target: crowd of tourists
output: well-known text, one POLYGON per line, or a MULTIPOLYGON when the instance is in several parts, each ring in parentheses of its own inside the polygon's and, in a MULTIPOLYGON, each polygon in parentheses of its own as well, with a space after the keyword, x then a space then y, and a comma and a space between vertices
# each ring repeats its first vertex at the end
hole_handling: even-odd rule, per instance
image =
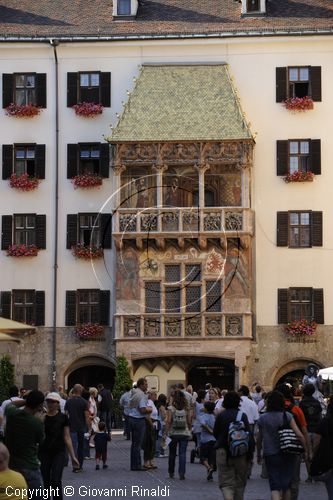
MULTIPOLYGON (((124 416, 124 439, 131 440, 130 471, 148 471, 157 469, 156 457, 167 457, 169 479, 175 479, 176 472, 181 481, 186 479, 187 449, 191 442, 190 463, 198 460, 202 467, 202 481, 212 481, 215 475, 224 500, 243 500, 247 481, 251 476, 254 459, 262 466, 261 477, 268 480, 272 499, 295 500, 299 497, 300 471, 302 460, 306 465, 309 481, 324 481, 329 500, 333 500, 333 400, 326 405, 321 397, 316 399, 316 386, 307 382, 297 394, 288 383, 280 385, 270 392, 264 392, 258 383, 249 388, 243 384, 237 391, 222 390, 207 383, 204 389, 195 392, 190 385, 186 389, 182 383, 172 386, 168 395, 157 394, 156 390, 148 390, 147 379, 141 378, 131 387, 127 387, 119 401, 124 416)), ((43 499, 43 488, 50 488, 54 498, 63 499, 62 476, 64 468, 71 460, 73 474, 82 472, 84 460, 95 458, 95 471, 108 468, 107 458, 108 444, 111 440, 113 399, 111 392, 101 384, 86 391, 80 384, 76 384, 67 395, 61 386, 46 395, 37 389, 21 395, 15 386, 11 388, 9 399, 2 402, 0 409, 1 438, 0 451, 0 500, 10 498, 4 493, 7 486, 20 489, 29 488, 29 498, 43 499)))

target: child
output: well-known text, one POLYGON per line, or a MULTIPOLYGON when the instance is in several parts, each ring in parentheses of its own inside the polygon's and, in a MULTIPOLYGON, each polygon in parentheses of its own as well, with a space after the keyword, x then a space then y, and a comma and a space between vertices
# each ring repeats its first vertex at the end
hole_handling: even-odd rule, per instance
POLYGON ((111 441, 111 437, 110 433, 106 433, 106 427, 105 422, 98 422, 98 430, 94 436, 95 448, 96 470, 100 469, 99 463, 101 458, 103 463, 103 469, 105 469, 109 466, 106 464, 107 458, 107 441, 111 441))
POLYGON ((215 448, 214 447, 216 439, 213 434, 213 432, 215 421, 215 417, 214 413, 215 407, 215 402, 206 401, 204 404, 204 413, 200 416, 201 430, 201 438, 200 455, 201 463, 206 467, 207 471, 207 480, 213 480, 213 471, 215 470, 216 464, 215 448))

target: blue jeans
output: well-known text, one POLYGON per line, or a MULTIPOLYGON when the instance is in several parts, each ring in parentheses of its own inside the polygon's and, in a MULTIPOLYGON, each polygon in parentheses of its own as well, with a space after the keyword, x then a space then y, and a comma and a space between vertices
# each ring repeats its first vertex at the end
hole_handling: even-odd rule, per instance
POLYGON ((82 432, 70 432, 72 442, 75 455, 80 464, 80 468, 82 468, 84 459, 84 452, 83 454, 84 446, 84 433, 82 432))
POLYGON ((43 482, 41 472, 39 469, 20 469, 19 471, 24 477, 27 483, 29 491, 29 497, 33 500, 43 500, 43 482))
POLYGON ((186 467, 186 453, 188 442, 188 438, 180 437, 173 437, 169 436, 171 437, 171 441, 169 445, 169 457, 168 470, 169 474, 174 474, 177 448, 177 445, 179 445, 179 464, 178 469, 179 475, 184 475, 186 467))
POLYGON ((127 440, 131 439, 130 438, 130 431, 129 416, 124 414, 124 433, 126 437, 127 440))
POLYGON ((146 424, 145 418, 139 418, 129 417, 130 421, 130 427, 132 438, 131 450, 130 463, 130 470, 136 470, 142 468, 141 457, 141 451, 144 439, 145 434, 146 424))
POLYGON ((99 418, 100 416, 100 421, 105 422, 106 426, 106 429, 108 433, 111 432, 111 411, 100 411, 99 418))

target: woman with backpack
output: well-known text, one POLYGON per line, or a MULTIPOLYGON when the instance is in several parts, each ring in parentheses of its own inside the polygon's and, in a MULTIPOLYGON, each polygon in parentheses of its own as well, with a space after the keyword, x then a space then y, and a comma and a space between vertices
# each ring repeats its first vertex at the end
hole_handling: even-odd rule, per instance
POLYGON ((224 500, 243 500, 247 480, 248 458, 250 451, 250 428, 246 414, 239 410, 240 402, 240 398, 239 394, 233 391, 229 391, 225 396, 223 402, 224 411, 217 415, 213 432, 216 439, 216 462, 219 484, 224 500))
POLYGON ((175 464, 177 449, 178 446, 179 464, 178 470, 179 474, 179 479, 184 480, 185 478, 186 462, 186 451, 188 442, 191 437, 191 412, 184 393, 180 390, 176 390, 173 397, 171 406, 168 407, 167 411, 165 432, 164 436, 169 435, 171 441, 169 445, 169 457, 168 470, 170 479, 174 477, 175 464))

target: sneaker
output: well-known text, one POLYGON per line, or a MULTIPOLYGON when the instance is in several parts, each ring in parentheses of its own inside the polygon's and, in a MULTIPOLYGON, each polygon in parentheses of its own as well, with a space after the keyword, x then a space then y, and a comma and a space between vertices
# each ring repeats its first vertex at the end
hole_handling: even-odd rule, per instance
POLYGON ((95 468, 95 470, 100 470, 100 466, 97 464, 95 468))
POLYGON ((184 474, 180 474, 179 477, 180 480, 185 480, 185 475, 184 474))
POLYGON ((103 464, 103 469, 107 469, 108 467, 108 465, 107 464, 103 464))
POLYGON ((207 476, 207 480, 209 481, 213 479, 213 470, 211 467, 209 470, 208 468, 207 476))

